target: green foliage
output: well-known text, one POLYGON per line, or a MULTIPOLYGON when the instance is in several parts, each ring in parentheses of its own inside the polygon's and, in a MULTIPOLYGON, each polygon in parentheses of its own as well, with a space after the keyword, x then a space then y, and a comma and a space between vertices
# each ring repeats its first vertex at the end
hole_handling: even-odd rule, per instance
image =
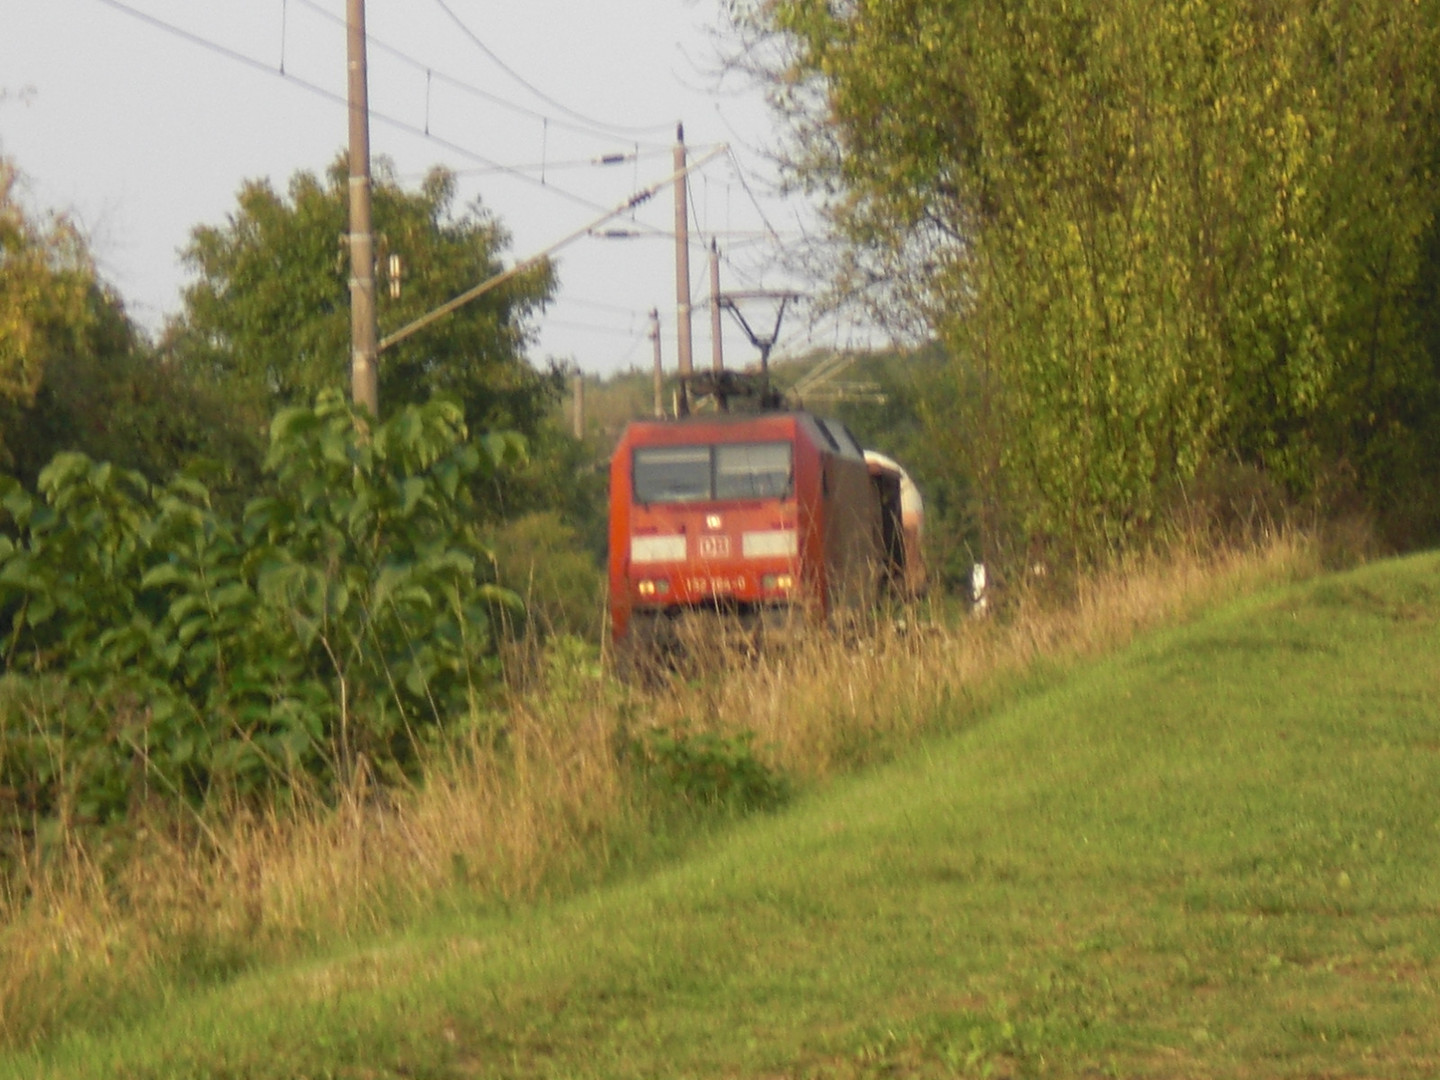
MULTIPOLYGON (((178 989, 126 1018, 84 1014, 72 1029, 0 1057, 2 1077, 343 1076, 526 1076, 1143 1077, 1425 1076, 1440 1057, 1433 978, 1439 950, 1440 835, 1434 801, 1440 766, 1434 747, 1440 557, 1431 555, 1255 596, 1066 673, 897 760, 816 792, 785 815, 762 818, 688 849, 674 865, 585 892, 489 909, 444 910, 361 949, 351 939, 304 963, 290 955, 230 986, 178 989)), ((592 849, 598 866, 615 871, 616 847, 605 842, 592 849)))
POLYGON ((35 496, 6 479, 0 498, 14 531, 0 537, 0 609, 9 619, 5 663, 15 673, 61 672, 96 701, 88 718, 7 714, 0 749, 0 784, 31 791, 29 811, 46 815, 68 807, 90 818, 121 812, 147 789, 199 798, 216 788, 247 793, 298 770, 324 777, 364 760, 381 771, 405 766, 426 734, 469 712, 495 676, 496 612, 519 601, 490 580, 491 555, 476 532, 470 494, 475 479, 520 453, 511 435, 469 441, 459 405, 442 399, 404 409, 368 433, 342 398, 330 392, 312 408, 287 408, 274 419, 266 468, 273 476, 272 493, 250 501, 238 522, 215 510, 201 481, 183 473, 161 488, 138 474, 73 453, 60 454, 42 473, 35 496), (61 762, 50 782, 36 782, 39 755, 61 762))
POLYGON ((513 519, 536 513, 553 512, 563 519, 581 548, 591 553, 597 563, 603 560, 606 548, 608 520, 608 456, 613 448, 613 439, 600 447, 577 439, 554 423, 545 423, 529 441, 530 453, 527 460, 507 474, 508 484, 498 494, 505 517, 513 519))
POLYGON ((914 350, 876 353, 857 360, 851 370, 856 379, 873 384, 882 400, 839 399, 833 411, 865 446, 890 455, 907 470, 923 495, 925 510, 924 543, 931 581, 952 589, 968 589, 969 574, 982 549, 981 532, 982 513, 972 454, 965 453, 962 444, 975 435, 940 423, 936 411, 948 411, 971 396, 972 390, 953 386, 955 367, 942 348, 935 344, 914 350))
POLYGON ((546 642, 540 666, 543 679, 543 696, 550 701, 576 704, 613 699, 615 688, 613 682, 607 680, 600 648, 592 642, 571 634, 553 634, 546 642))
MULTIPOLYGON (((184 256, 198 278, 184 293, 184 312, 167 330, 166 350, 181 366, 229 387, 236 400, 256 417, 313 400, 316 394, 349 380, 349 259, 339 242, 347 231, 347 168, 342 156, 323 181, 307 171, 295 174, 283 196, 266 181, 248 182, 239 193, 237 210, 223 226, 197 226, 184 256)), ((551 294, 554 279, 548 264, 515 278, 384 353, 378 370, 381 414, 442 392, 461 402, 466 423, 474 430, 515 430, 533 436, 558 385, 556 376, 539 374, 525 361, 526 320, 551 294)), ((478 205, 455 214, 455 177, 441 168, 432 171, 417 192, 405 191, 384 162, 377 165, 372 195, 379 270, 387 274, 391 254, 400 258, 399 297, 392 297, 388 277, 379 277, 376 302, 381 335, 393 331, 498 272, 508 236, 498 222, 478 205)))
POLYGON ((727 737, 711 732, 650 729, 635 747, 643 777, 664 797, 698 808, 722 808, 737 812, 778 809, 791 799, 792 791, 788 778, 760 760, 754 752, 752 732, 727 737))
POLYGON ((220 496, 233 500, 233 492, 258 478, 264 429, 257 419, 247 425, 243 412, 186 373, 161 363, 144 335, 129 318, 119 297, 97 277, 84 236, 63 216, 44 217, 28 212, 17 197, 18 173, 0 157, 0 467, 33 488, 46 464, 62 451, 74 451, 142 473, 153 482, 171 475, 199 456, 213 461, 220 496))
POLYGON ((538 631, 598 641, 604 624, 605 602, 605 576, 595 557, 572 526, 555 511, 539 511, 502 524, 493 530, 493 546, 500 578, 508 582, 525 600, 527 626, 538 631))
POLYGON ((86 300, 94 283, 94 272, 88 252, 77 230, 63 217, 40 222, 19 203, 17 172, 8 160, 0 156, 0 465, 9 466, 9 458, 19 444, 11 411, 31 405, 44 379, 47 367, 56 358, 77 347, 85 333, 90 315, 86 300))
POLYGON ((162 362, 127 315, 119 299, 97 283, 88 289, 84 322, 77 330, 73 346, 49 357, 42 380, 29 406, 6 409, 0 425, 14 434, 8 472, 33 487, 41 470, 61 451, 81 451, 91 458, 140 472, 156 483, 187 467, 199 467, 200 458, 213 464, 207 479, 216 498, 238 505, 240 492, 250 493, 258 486, 264 450, 263 426, 247 425, 215 387, 204 385, 194 376, 162 362))
POLYGON ((837 5, 818 0, 742 6, 751 27, 786 49, 772 72, 776 100, 797 120, 797 174, 830 197, 829 213, 850 254, 838 269, 840 285, 920 321, 945 343, 961 370, 929 419, 934 438, 954 443, 979 484, 988 537, 1052 543, 1090 556, 1128 543, 1154 526, 1170 500, 1210 466, 1233 459, 1262 469, 1296 495, 1323 489, 1334 474, 1348 475, 1372 506, 1421 501, 1440 525, 1436 482, 1418 462, 1440 426, 1436 351, 1425 335, 1425 242, 1439 205, 1432 176, 1440 154, 1440 9, 1431 1, 1399 5, 1386 0, 1187 3, 935 0, 837 5))

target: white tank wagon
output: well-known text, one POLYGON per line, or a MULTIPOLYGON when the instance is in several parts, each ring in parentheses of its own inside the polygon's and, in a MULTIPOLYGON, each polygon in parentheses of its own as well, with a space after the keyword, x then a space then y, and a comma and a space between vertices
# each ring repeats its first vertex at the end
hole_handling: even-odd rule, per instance
POLYGON ((891 573, 890 587, 906 596, 915 597, 923 594, 927 585, 927 574, 922 552, 924 508, 920 491, 904 468, 891 458, 877 451, 868 449, 863 454, 873 482, 880 494, 882 506, 882 530, 891 573))

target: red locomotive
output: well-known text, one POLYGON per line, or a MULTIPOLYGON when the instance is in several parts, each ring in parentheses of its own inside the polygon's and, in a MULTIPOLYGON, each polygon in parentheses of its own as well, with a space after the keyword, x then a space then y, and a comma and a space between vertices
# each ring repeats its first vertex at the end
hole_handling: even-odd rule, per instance
POLYGON ((895 462, 863 450, 845 426, 802 411, 724 413, 631 423, 622 436, 610 464, 609 588, 612 635, 617 644, 657 645, 674 639, 679 618, 693 612, 731 612, 751 627, 783 622, 796 612, 818 621, 872 604, 884 589, 912 595, 924 587, 924 571, 919 552, 920 504, 914 485, 895 462))

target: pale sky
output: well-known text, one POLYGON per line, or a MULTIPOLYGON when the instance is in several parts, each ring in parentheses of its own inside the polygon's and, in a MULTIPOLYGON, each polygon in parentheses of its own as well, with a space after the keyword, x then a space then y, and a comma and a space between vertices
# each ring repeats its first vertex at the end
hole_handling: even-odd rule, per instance
MULTIPOLYGON (((682 121, 693 158, 719 142, 734 149, 691 177, 696 363, 709 363, 708 270, 699 246, 715 233, 725 254, 722 289, 808 288, 783 270, 781 247, 793 248, 814 217, 802 202, 775 196, 764 151, 776 136, 759 93, 736 78, 717 78, 721 0, 368 0, 372 154, 388 156, 411 185, 432 165, 443 164, 461 173, 461 203, 479 196, 513 234, 507 262, 537 252, 670 173, 675 123, 682 121), (620 165, 598 166, 593 159, 620 152, 632 157, 620 165)), ((153 330, 177 309, 185 272, 177 255, 194 225, 223 223, 243 180, 268 177, 280 190, 296 170, 323 171, 346 142, 346 108, 305 85, 344 98, 345 82, 344 0, 0 0, 0 150, 28 176, 31 206, 70 212, 90 234, 99 266, 141 324, 153 330), (185 31, 183 38, 141 15, 185 31)), ((572 359, 593 373, 651 364, 647 311, 659 307, 666 368, 675 364, 674 203, 668 191, 628 219, 607 225, 652 233, 640 239, 583 239, 559 253, 559 297, 544 318, 532 359, 572 359)), ((849 323, 789 314, 777 354, 856 341, 849 323)), ((726 363, 744 367, 756 354, 726 317, 726 363)))

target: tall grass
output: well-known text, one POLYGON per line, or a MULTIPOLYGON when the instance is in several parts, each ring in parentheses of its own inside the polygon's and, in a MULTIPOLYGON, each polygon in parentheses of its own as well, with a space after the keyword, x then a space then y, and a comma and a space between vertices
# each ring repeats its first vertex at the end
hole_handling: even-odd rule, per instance
POLYGON ((0 1038, 12 1045, 39 1041, 62 1028, 149 1007, 167 991, 364 937, 454 902, 475 905, 518 901, 595 882, 657 845, 665 826, 623 752, 627 738, 650 728, 753 735, 759 754, 804 786, 888 753, 928 728, 966 723, 1043 663, 1057 666, 1116 647, 1141 631, 1269 583, 1307 575, 1319 568, 1315 545, 1291 534, 1275 534, 1259 545, 1214 552, 1191 546, 1133 559, 1082 582, 1066 596, 1015 595, 988 619, 906 616, 905 626, 886 621, 850 642, 818 637, 714 675, 647 692, 618 685, 579 662, 554 664, 545 687, 518 695, 506 710, 431 757, 422 782, 401 791, 372 784, 362 764, 337 806, 301 792, 286 806, 232 808, 182 820, 141 814, 128 832, 96 841, 74 833, 22 852, 0 898, 0 1038))

